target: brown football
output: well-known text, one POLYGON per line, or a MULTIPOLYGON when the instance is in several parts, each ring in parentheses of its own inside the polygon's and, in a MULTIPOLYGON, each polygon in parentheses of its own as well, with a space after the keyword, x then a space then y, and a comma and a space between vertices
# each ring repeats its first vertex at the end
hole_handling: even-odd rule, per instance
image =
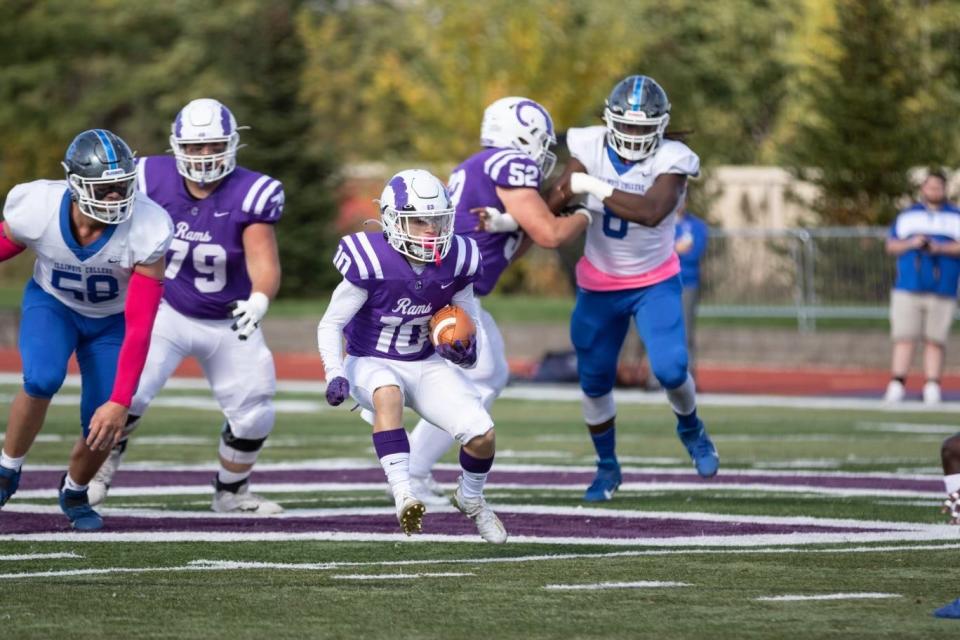
POLYGON ((476 331, 474 324, 469 315, 464 309, 455 305, 447 305, 436 312, 432 317, 429 324, 431 342, 435 346, 442 343, 447 344, 452 344, 458 340, 462 341, 465 346, 474 340, 476 331))

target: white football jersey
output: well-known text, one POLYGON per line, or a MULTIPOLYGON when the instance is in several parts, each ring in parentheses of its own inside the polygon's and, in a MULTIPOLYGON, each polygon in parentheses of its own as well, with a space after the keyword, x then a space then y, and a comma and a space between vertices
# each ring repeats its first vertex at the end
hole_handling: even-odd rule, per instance
POLYGON ((166 211, 142 193, 137 193, 131 217, 123 223, 107 226, 100 238, 86 246, 80 246, 73 234, 70 223, 71 199, 66 181, 37 180, 15 186, 7 196, 3 213, 14 239, 32 249, 36 255, 33 278, 47 292, 81 315, 98 318, 123 312, 129 280, 135 265, 153 263, 165 255, 172 237, 172 223, 166 211))
MULTIPOLYGON (((591 195, 586 198, 585 205, 593 214, 593 221, 587 230, 585 256, 594 267, 605 273, 617 276, 639 275, 651 271, 666 262, 674 252, 676 211, 672 211, 660 224, 652 228, 624 220, 607 211, 601 201, 591 195)), ((583 163, 588 173, 609 183, 617 190, 643 195, 660 174, 681 174, 693 177, 699 176, 699 157, 682 142, 664 140, 653 155, 638 163, 628 165, 622 161, 615 165, 608 152, 606 141, 607 129, 602 126, 568 129, 566 140, 571 156, 583 163)))

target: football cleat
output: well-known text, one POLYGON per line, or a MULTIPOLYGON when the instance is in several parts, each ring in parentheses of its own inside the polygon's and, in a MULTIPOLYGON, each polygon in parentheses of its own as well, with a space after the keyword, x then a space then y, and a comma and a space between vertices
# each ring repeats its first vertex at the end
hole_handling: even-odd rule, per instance
POLYGON ((90 483, 88 489, 88 495, 91 506, 96 506, 103 503, 111 486, 114 477, 125 454, 128 442, 128 440, 123 440, 113 448, 108 456, 90 483))
POLYGON ((261 515, 275 515, 283 512, 283 508, 278 504, 251 492, 249 488, 249 482, 244 482, 236 492, 224 490, 215 490, 211 507, 213 511, 220 513, 247 513, 261 515))
POLYGON ((899 380, 891 380, 886 389, 883 402, 894 403, 902 402, 905 397, 905 387, 899 380))
POLYGON ((442 489, 430 474, 424 477, 410 476, 410 488, 412 495, 428 506, 444 506, 449 504, 449 500, 445 495, 442 489))
POLYGON ((598 502, 610 500, 622 481, 622 476, 620 467, 616 459, 603 459, 598 461, 596 474, 591 484, 587 489, 584 495, 583 499, 588 502, 598 502))
POLYGON ((422 520, 426 510, 424 503, 411 494, 407 493, 396 496, 396 507, 397 519, 404 533, 408 536, 422 531, 422 520))
POLYGON ((934 611, 933 616, 940 618, 954 618, 952 619, 960 618, 960 597, 958 599, 934 611))
POLYGON ((942 396, 940 384, 935 381, 929 381, 924 384, 922 395, 924 404, 929 405, 936 405, 942 403, 942 396))
POLYGON ((713 477, 718 472, 719 464, 719 456, 716 448, 706 431, 703 422, 697 419, 698 429, 687 432, 681 432, 678 425, 678 435, 688 452, 700 477, 707 478, 713 477))
POLYGON ((77 491, 66 489, 64 485, 66 474, 61 479, 59 491, 59 504, 61 509, 70 521, 72 527, 79 531, 94 531, 103 528, 103 521, 100 515, 90 506, 87 490, 77 491))
POLYGON ((21 473, 20 469, 15 470, 4 467, 0 467, 0 508, 4 505, 17 490, 21 473))
POLYGON ((474 522, 480 535, 485 541, 498 544, 506 542, 508 535, 501 521, 487 504, 482 496, 477 498, 471 499, 464 498, 462 494, 462 487, 459 485, 451 501, 455 507, 474 522))
POLYGON ((949 494, 946 500, 944 501, 941 513, 949 515, 950 519, 948 524, 960 524, 960 491, 956 491, 949 494))

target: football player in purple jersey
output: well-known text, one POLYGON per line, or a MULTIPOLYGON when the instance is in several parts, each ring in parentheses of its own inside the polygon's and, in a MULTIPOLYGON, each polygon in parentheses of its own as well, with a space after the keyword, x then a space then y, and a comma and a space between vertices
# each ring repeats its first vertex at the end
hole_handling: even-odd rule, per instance
MULTIPOLYGON (((591 219, 585 208, 576 215, 558 218, 550 211, 539 190, 544 179, 550 174, 557 158, 549 149, 556 141, 552 119, 544 107, 526 97, 507 97, 495 101, 485 110, 481 128, 480 142, 483 148, 454 169, 449 182, 452 201, 456 208, 455 233, 476 240, 483 258, 484 272, 473 287, 478 298, 489 294, 506 268, 532 243, 548 248, 554 248, 582 234, 591 219)), ((422 419, 411 434, 411 486, 415 495, 428 504, 444 504, 448 501, 431 475, 431 469, 454 443, 447 432, 422 419)), ((502 337, 492 316, 481 308, 478 332, 481 337, 477 365, 466 374, 478 389, 487 410, 506 385, 509 375, 502 337)))
POLYGON ((956 434, 945 440, 942 445, 941 452, 942 465, 944 472, 944 482, 947 494, 947 498, 944 504, 943 512, 949 515, 951 524, 960 524, 960 434, 956 434))
POLYGON ((483 498, 483 488, 495 457, 494 423, 483 405, 479 393, 458 367, 448 366, 447 361, 468 369, 475 366, 478 350, 483 350, 482 337, 463 343, 431 345, 428 325, 433 314, 448 304, 459 305, 480 325, 473 289, 483 276, 480 248, 475 240, 454 234, 454 208, 443 182, 424 170, 404 170, 387 183, 379 201, 383 233, 362 232, 342 237, 333 262, 343 276, 318 327, 318 345, 328 380, 326 399, 333 406, 341 404, 350 394, 372 417, 374 446, 393 493, 398 521, 407 535, 421 530, 425 504, 412 493, 409 470, 410 446, 401 418, 404 405, 450 433, 459 443, 462 472, 452 503, 475 523, 482 538, 491 543, 505 543, 508 533, 483 498), (343 337, 346 341, 346 358, 342 354, 343 337))
MULTIPOLYGON (((236 165, 240 138, 236 119, 227 107, 213 99, 196 99, 184 106, 173 123, 170 139, 173 155, 140 158, 138 169, 138 188, 166 209, 174 223, 174 236, 167 257, 164 298, 157 318, 145 371, 130 409, 129 434, 167 380, 184 358, 193 355, 199 362, 225 415, 219 447, 220 470, 214 479, 213 511, 270 514, 283 511, 279 505, 249 491, 249 475, 260 451, 274 424, 273 398, 276 384, 274 363, 259 326, 280 284, 281 273, 274 227, 282 215, 284 200, 283 184, 269 176, 236 165)), ((90 491, 93 504, 103 500, 128 444, 125 437, 101 468, 90 491)))

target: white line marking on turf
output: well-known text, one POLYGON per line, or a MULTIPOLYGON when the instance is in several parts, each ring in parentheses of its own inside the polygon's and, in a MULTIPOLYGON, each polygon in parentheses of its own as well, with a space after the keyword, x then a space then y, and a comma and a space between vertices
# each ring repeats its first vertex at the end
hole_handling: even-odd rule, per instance
POLYGON ((941 435, 952 435, 958 433, 960 429, 957 425, 892 422, 856 422, 855 429, 859 431, 868 431, 898 433, 941 435))
MULTIPOLYGON (((948 413, 960 411, 960 402, 951 401, 929 406, 920 403, 898 404, 883 402, 881 398, 852 398, 740 394, 706 394, 698 394, 697 402, 700 406, 756 408, 763 407, 840 410, 868 410, 886 413, 948 413)), ((578 385, 552 385, 528 384, 508 386, 499 397, 507 399, 581 402, 581 392, 578 385)), ((665 401, 662 392, 653 393, 635 390, 618 390, 614 390, 615 401, 619 404, 664 406, 665 401)), ((276 384, 279 392, 323 394, 327 385, 321 382, 282 380, 276 384)), ((277 411, 305 412, 323 411, 328 408, 324 402, 274 400, 277 411)), ((209 383, 203 378, 178 378, 169 378, 165 386, 171 390, 198 390, 209 391, 209 383)), ((22 374, 9 372, 0 374, 0 384, 22 385, 22 374)), ((155 407, 161 402, 177 407, 185 406, 179 398, 161 396, 152 401, 155 407)), ((64 387, 79 388, 81 379, 76 374, 67 376, 64 387)), ((219 406, 207 395, 210 408, 219 411, 219 406)), ((79 396, 73 396, 75 403, 79 403, 79 396)), ((53 403, 59 403, 56 396, 53 403)))
POLYGON ((435 577, 466 577, 475 576, 475 573, 449 572, 438 572, 434 573, 420 573, 406 574, 402 573, 396 574, 379 574, 375 575, 363 574, 342 574, 329 576, 331 579, 344 580, 385 580, 408 579, 417 579, 435 577))
POLYGON ((542 587, 547 590, 593 590, 616 589, 653 588, 684 587, 692 585, 688 583, 680 582, 642 581, 636 582, 607 582, 591 584, 549 584, 542 587))
MULTIPOLYGON (((0 579, 63 577, 117 573, 132 573, 219 570, 259 570, 268 569, 291 570, 328 570, 352 567, 391 567, 424 565, 505 564, 564 560, 601 559, 652 556, 708 554, 712 555, 731 554, 776 554, 793 553, 797 554, 820 553, 832 554, 853 553, 946 550, 960 549, 960 544, 944 545, 919 545, 800 549, 796 548, 726 549, 668 549, 628 551, 597 553, 559 554, 504 557, 357 562, 299 563, 278 563, 213 560, 194 560, 181 567, 159 567, 88 569, 26 573, 0 574, 0 579)), ((172 541, 162 533, 157 535, 157 541, 172 541)))
POLYGON ((28 560, 51 559, 80 559, 84 556, 71 552, 64 552, 60 553, 46 553, 32 554, 10 555, 0 555, 0 561, 19 561, 28 560))
POLYGON ((904 597, 900 594, 863 592, 865 593, 841 593, 810 595, 793 595, 767 596, 754 598, 757 601, 776 602, 799 601, 849 600, 862 599, 880 599, 899 598, 904 597))

